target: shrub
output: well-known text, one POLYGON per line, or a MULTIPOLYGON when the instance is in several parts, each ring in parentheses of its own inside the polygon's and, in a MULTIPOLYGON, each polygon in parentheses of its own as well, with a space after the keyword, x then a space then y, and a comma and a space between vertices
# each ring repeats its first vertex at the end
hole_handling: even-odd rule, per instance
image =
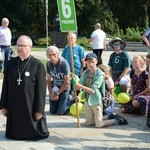
MULTIPOLYGON (((39 38, 38 41, 38 45, 41 46, 46 46, 47 44, 47 38, 45 37, 43 38, 39 38)), ((48 38, 48 43, 50 43, 50 38, 48 38)))
POLYGON ((132 28, 128 27, 126 30, 126 31, 123 32, 123 30, 118 28, 115 34, 114 35, 110 35, 106 36, 109 37, 113 39, 116 37, 118 37, 125 41, 129 41, 138 42, 142 41, 141 34, 142 36, 143 30, 143 29, 138 28, 140 27, 132 28))
POLYGON ((85 37, 81 37, 83 38, 78 38, 77 40, 77 44, 85 48, 87 47, 88 43, 88 39, 85 37))

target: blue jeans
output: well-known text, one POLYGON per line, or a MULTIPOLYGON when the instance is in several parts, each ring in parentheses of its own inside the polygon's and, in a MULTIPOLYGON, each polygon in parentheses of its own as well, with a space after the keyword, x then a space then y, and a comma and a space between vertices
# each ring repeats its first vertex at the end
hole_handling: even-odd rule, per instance
POLYGON ((10 57, 10 53, 11 51, 10 47, 3 47, 2 45, 1 50, 2 51, 4 60, 2 61, 0 61, 0 70, 2 70, 3 66, 3 62, 4 64, 4 69, 6 69, 7 63, 10 57))
POLYGON ((50 98, 50 113, 52 114, 56 114, 56 113, 60 115, 63 115, 67 113, 68 106, 67 108, 67 106, 69 93, 70 89, 65 90, 63 93, 60 94, 58 101, 52 101, 50 98))

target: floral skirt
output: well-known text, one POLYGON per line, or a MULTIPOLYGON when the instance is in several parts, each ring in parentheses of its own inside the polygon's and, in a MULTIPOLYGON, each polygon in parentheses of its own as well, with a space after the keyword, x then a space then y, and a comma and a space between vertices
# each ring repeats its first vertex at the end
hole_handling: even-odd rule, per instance
POLYGON ((140 96, 135 99, 140 103, 140 108, 137 108, 133 107, 132 102, 132 101, 128 102, 130 103, 124 104, 122 106, 125 110, 127 113, 135 113, 145 115, 150 114, 150 96, 148 95, 149 96, 145 95, 142 96, 140 96))

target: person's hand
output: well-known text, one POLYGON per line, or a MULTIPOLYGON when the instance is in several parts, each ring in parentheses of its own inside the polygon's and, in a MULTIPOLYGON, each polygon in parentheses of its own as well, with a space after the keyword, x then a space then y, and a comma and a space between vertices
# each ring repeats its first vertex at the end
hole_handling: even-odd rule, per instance
POLYGON ((7 109, 3 108, 1 110, 3 116, 7 117, 7 109))
POLYGON ((53 101, 57 101, 59 99, 59 95, 57 94, 50 94, 50 99, 53 101))
POLYGON ((78 76, 76 74, 72 73, 70 73, 70 79, 76 78, 78 76))
POLYGON ((71 84, 74 86, 76 86, 77 81, 78 83, 77 78, 73 78, 72 80, 71 78, 71 84))
POLYGON ((149 48, 150 48, 150 43, 146 46, 149 48))
POLYGON ((139 94, 135 95, 133 98, 134 100, 139 96, 141 95, 139 94))
POLYGON ((36 120, 40 120, 42 117, 42 113, 38 112, 35 113, 35 118, 36 120))
POLYGON ((114 85, 118 85, 119 83, 119 81, 117 79, 114 84, 114 85))

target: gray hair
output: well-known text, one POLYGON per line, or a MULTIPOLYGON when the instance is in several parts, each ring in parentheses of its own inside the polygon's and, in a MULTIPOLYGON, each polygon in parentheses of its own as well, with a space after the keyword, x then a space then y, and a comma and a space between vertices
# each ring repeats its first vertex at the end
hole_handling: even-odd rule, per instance
POLYGON ((31 45, 33 45, 32 39, 28 36, 26 35, 22 35, 18 38, 17 42, 18 44, 18 40, 23 37, 27 39, 29 43, 29 45, 33 46, 31 45))
POLYGON ((59 49, 55 46, 49 46, 48 48, 47 46, 46 53, 47 55, 48 53, 49 52, 57 52, 55 53, 59 54, 59 49))
MULTIPOLYGON (((77 35, 75 33, 71 32, 70 31, 70 37, 72 37, 76 39, 77 39, 77 35)), ((69 36, 67 36, 67 40, 69 37, 69 36)))
POLYGON ((4 18, 3 17, 2 22, 7 21, 9 24, 9 22, 8 18, 4 18))

